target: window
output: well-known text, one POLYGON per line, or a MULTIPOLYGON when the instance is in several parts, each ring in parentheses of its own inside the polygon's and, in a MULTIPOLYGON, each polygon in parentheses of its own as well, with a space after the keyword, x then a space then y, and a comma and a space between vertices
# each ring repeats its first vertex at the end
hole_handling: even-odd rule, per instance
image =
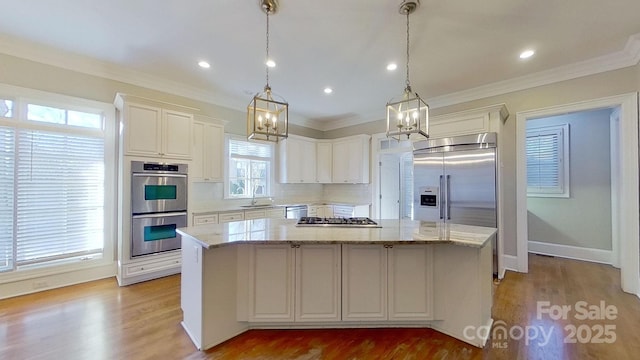
POLYGON ((526 137, 527 175, 527 192, 528 196, 537 197, 569 197, 569 124, 564 125, 543 127, 527 128, 526 137))
POLYGON ((112 142, 104 129, 106 114, 109 108, 107 104, 92 110, 80 111, 63 106, 55 107, 44 106, 18 98, 8 106, 6 101, 0 99, 0 113, 5 112, 0 122, 0 271, 9 272, 74 263, 78 263, 82 260, 99 260, 112 261, 112 254, 105 255, 105 249, 111 247, 111 233, 108 229, 112 224, 105 225, 112 201, 105 201, 106 188, 113 188, 113 181, 104 175, 113 171, 112 142), (13 112, 13 119, 8 119, 6 106, 10 115, 13 107, 22 111, 13 112))
POLYGON ((226 198, 241 198, 264 197, 270 196, 271 192, 271 177, 273 146, 272 144, 243 140, 227 137, 228 161, 228 172, 226 186, 226 198))

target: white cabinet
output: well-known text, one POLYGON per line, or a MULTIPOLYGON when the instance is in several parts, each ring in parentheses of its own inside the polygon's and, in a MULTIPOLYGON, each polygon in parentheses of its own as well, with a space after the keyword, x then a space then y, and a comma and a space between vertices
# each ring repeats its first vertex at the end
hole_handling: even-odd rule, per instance
POLYGON ((316 143, 316 182, 321 183, 332 183, 332 176, 333 146, 331 142, 327 141, 320 141, 316 143))
POLYGON ((387 256, 388 304, 388 320, 412 321, 427 320, 433 319, 433 250, 431 246, 423 245, 395 245, 388 248, 387 256))
POLYGON ((340 321, 341 317, 341 264, 340 245, 328 244, 326 245, 301 245, 296 248, 295 261, 296 266, 295 277, 295 320, 319 322, 324 321, 340 321))
POLYGON ((341 293, 340 278, 340 245, 255 245, 250 248, 249 274, 248 317, 249 322, 340 321, 340 297, 341 293))
POLYGON ((258 209, 256 210, 245 210, 244 213, 244 220, 261 219, 266 218, 266 210, 264 209, 258 209))
POLYGON ((218 214, 205 214, 201 215, 195 215, 193 216, 193 220, 192 222, 194 226, 200 225, 213 224, 218 224, 218 214))
POLYGON ((122 94, 118 94, 116 98, 116 105, 120 111, 122 122, 124 126, 123 132, 124 138, 124 155, 142 156, 177 159, 192 159, 192 136, 193 114, 186 111, 175 110, 182 107, 177 105, 167 104, 122 94))
POLYGON ((280 183, 316 183, 316 145, 313 140, 300 137, 291 136, 280 142, 279 147, 280 183))
POLYGON ((342 252, 343 321, 378 321, 383 320, 406 321, 417 321, 433 319, 433 261, 432 248, 426 245, 343 245, 342 252))
POLYGON ((239 211, 235 212, 227 212, 219 213, 218 215, 219 223, 224 223, 236 221, 244 220, 244 212, 242 211, 239 211))
POLYGON ((382 245, 342 245, 342 306, 343 312, 342 321, 366 321, 387 320, 387 249, 382 245))
POLYGON ((282 245, 255 245, 250 248, 249 291, 249 303, 248 320, 252 322, 290 322, 294 320, 294 258, 295 251, 289 244, 282 245))
POLYGON ((332 183, 369 183, 369 168, 370 136, 366 135, 360 135, 346 138, 342 138, 333 142, 332 155, 332 183))
POLYGON ((308 214, 307 215, 307 216, 312 217, 316 217, 327 218, 334 217, 333 205, 309 205, 307 209, 308 214))
POLYGON ((370 217, 369 205, 333 205, 333 213, 335 217, 370 217))
POLYGON ((284 219, 286 216, 285 208, 283 207, 278 207, 274 208, 271 208, 266 210, 266 216, 267 218, 280 219, 284 219))
POLYGON ((224 146, 224 125, 209 123, 201 121, 194 121, 193 128, 193 160, 192 165, 189 170, 189 176, 190 180, 200 182, 223 182, 224 146))

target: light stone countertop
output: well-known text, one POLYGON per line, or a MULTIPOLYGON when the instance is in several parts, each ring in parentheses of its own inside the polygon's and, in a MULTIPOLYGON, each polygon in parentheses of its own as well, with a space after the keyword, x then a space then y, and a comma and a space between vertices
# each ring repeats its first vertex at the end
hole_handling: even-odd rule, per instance
POLYGON ((490 242, 498 229, 494 228, 444 223, 424 222, 408 220, 375 220, 382 228, 330 227, 297 227, 295 219, 255 219, 219 224, 212 224, 180 228, 176 231, 181 235, 191 237, 207 249, 229 245, 246 243, 253 244, 343 244, 449 244, 481 248, 490 242))
POLYGON ((305 205, 309 206, 318 205, 337 205, 358 206, 365 205, 369 207, 370 203, 357 203, 335 202, 313 201, 308 202, 282 203, 275 203, 257 206, 248 207, 242 205, 248 205, 246 204, 233 204, 235 203, 217 205, 207 208, 200 207, 193 209, 191 213, 194 215, 205 215, 225 212, 242 211, 249 210, 270 209, 274 208, 305 205))

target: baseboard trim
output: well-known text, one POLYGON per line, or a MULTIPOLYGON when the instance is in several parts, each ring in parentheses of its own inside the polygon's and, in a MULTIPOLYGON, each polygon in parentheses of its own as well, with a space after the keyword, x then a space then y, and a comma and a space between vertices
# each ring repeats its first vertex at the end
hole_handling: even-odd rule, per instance
POLYGON ((502 260, 503 268, 502 273, 499 278, 503 279, 507 270, 513 271, 515 272, 519 272, 518 267, 518 260, 517 256, 509 255, 504 254, 503 256, 502 254, 502 260))
POLYGON ((532 253, 559 257, 585 261, 600 263, 612 265, 612 250, 605 250, 590 248, 586 248, 535 241, 528 241, 528 251, 532 253))
POLYGON ((92 281, 106 278, 115 277, 116 273, 116 267, 115 262, 109 264, 70 271, 63 272, 44 275, 32 278, 22 279, 17 281, 0 284, 0 299, 14 297, 38 292, 92 281))

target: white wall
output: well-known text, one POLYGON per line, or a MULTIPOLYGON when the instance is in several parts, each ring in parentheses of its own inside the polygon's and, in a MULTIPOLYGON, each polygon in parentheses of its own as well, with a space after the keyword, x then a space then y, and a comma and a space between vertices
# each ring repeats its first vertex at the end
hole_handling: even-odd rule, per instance
POLYGON ((608 250, 612 250, 611 233, 612 226, 611 219, 610 123, 611 109, 598 110, 531 120, 527 121, 527 126, 541 126, 569 124, 570 198, 534 197, 527 197, 528 223, 528 233, 529 241, 543 242, 570 246, 608 250))

